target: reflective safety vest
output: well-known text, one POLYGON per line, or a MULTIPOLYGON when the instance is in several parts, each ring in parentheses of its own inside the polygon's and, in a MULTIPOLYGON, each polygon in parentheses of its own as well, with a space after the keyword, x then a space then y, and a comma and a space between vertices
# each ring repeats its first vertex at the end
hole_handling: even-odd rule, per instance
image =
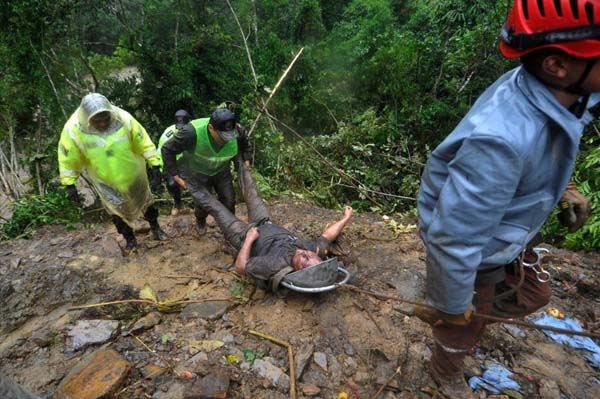
POLYGON ((200 119, 192 120, 191 123, 195 128, 197 137, 195 150, 193 154, 186 154, 191 170, 209 176, 213 176, 225 169, 230 164, 230 160, 238 154, 238 143, 235 139, 228 142, 218 150, 214 149, 210 141, 208 129, 209 118, 202 118, 200 119))
MULTIPOLYGON (((176 135, 178 130, 174 124, 166 128, 159 139, 157 149, 160 156, 160 167, 161 171, 164 171, 164 163, 162 157, 162 147, 165 143, 176 135)), ((176 159, 178 160, 183 157, 183 153, 177 154, 176 159)))

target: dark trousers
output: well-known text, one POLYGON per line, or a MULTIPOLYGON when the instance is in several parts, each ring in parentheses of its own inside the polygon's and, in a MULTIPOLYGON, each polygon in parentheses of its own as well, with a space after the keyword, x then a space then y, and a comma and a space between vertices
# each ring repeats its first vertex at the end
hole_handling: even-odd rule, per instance
POLYGON ((206 192, 210 194, 211 189, 214 189, 220 202, 233 214, 235 213, 235 196, 230 168, 226 167, 224 170, 213 176, 209 176, 185 171, 182 171, 182 176, 187 183, 191 194, 194 199, 194 211, 196 219, 199 224, 205 223, 206 218, 209 213, 202 201, 196 200, 206 192), (201 190, 202 187, 206 190, 201 190))
POLYGON ((270 214, 265 204, 259 194, 250 172, 244 162, 240 160, 238 171, 239 176, 238 180, 248 211, 248 223, 242 221, 236 217, 231 209, 224 205, 222 201, 218 201, 208 190, 205 186, 190 185, 190 191, 196 205, 215 218, 216 223, 218 224, 227 241, 237 250, 241 248, 248 228, 254 225, 266 222, 270 220, 270 214))
POLYGON ((181 207, 181 188, 175 181, 171 175, 167 173, 165 173, 164 178, 166 182, 167 189, 171 196, 173 197, 174 203, 177 208, 181 207))
MULTIPOLYGON (((547 304, 551 297, 551 290, 548 283, 543 283, 538 281, 534 272, 529 268, 524 268, 525 275, 524 282, 517 292, 493 302, 495 296, 510 289, 518 284, 520 278, 515 274, 513 265, 506 265, 507 272, 505 280, 497 284, 489 283, 476 283, 473 303, 476 309, 477 313, 502 317, 521 317, 534 312, 547 304)), ((462 376, 463 370, 463 361, 468 351, 477 344, 483 334, 488 323, 485 319, 473 317, 471 324, 464 326, 460 326, 444 323, 432 326, 433 335, 436 342, 431 360, 431 367, 436 374, 448 378, 462 376)))
MULTIPOLYGON (((122 218, 117 215, 112 215, 112 220, 118 232, 123 235, 126 239, 130 239, 135 237, 133 230, 122 218)), ((144 219, 149 222, 152 229, 155 229, 159 227, 157 217, 158 219, 158 210, 151 204, 146 210, 144 214, 144 219)))

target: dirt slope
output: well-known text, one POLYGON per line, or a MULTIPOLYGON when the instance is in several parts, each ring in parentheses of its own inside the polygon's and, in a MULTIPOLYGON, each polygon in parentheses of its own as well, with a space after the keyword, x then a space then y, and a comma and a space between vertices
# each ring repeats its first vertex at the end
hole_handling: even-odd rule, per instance
MULTIPOLYGON (((123 258, 120 250, 121 238, 110 224, 71 232, 59 226, 46 227, 31 239, 0 244, 0 373, 7 374, 37 393, 52 394, 65 375, 84 355, 97 349, 97 345, 73 352, 67 330, 76 320, 100 318, 120 320, 122 332, 151 309, 137 305, 122 305, 68 312, 68 306, 136 297, 145 283, 154 288, 161 300, 172 298, 220 298, 232 300, 225 314, 213 320, 196 318, 183 311, 162 315, 160 324, 136 334, 154 354, 131 335, 118 334, 109 344, 134 365, 119 398, 178 398, 176 388, 192 384, 171 371, 153 379, 143 379, 142 368, 148 365, 183 365, 196 351, 195 341, 215 338, 226 345, 209 353, 192 371, 199 376, 218 370, 231 378, 229 398, 288 398, 287 388, 274 386, 266 379, 258 376, 250 362, 244 362, 244 353, 267 357, 273 365, 289 374, 286 350, 245 332, 251 328, 291 343, 297 356, 310 358, 298 381, 299 397, 337 398, 342 390, 352 398, 370 398, 399 366, 401 371, 381 398, 428 398, 436 393, 426 371, 432 340, 426 325, 397 311, 404 306, 345 291, 311 296, 283 292, 272 294, 256 289, 252 283, 222 269, 232 259, 221 244, 221 233, 211 224, 207 235, 198 239, 193 232, 192 214, 160 218, 172 240, 161 243, 152 241, 148 232, 139 232, 140 251, 123 258), (327 363, 326 370, 313 361, 323 353, 327 363), (228 363, 225 356, 234 355, 241 363, 228 363)), ((514 371, 523 388, 523 397, 566 398, 600 398, 599 372, 588 365, 580 352, 557 344, 538 331, 524 331, 525 338, 501 325, 493 325, 469 362, 468 375, 480 374, 482 366, 495 359, 514 371)), ((394 234, 381 217, 373 214, 356 215, 346 231, 340 248, 348 253, 341 257, 353 275, 354 285, 418 300, 422 298, 425 273, 423 246, 412 231, 390 240, 394 234)), ((598 311, 598 257, 554 250, 550 258, 554 271, 552 284, 555 294, 551 305, 594 328, 598 311)), ((283 198, 270 202, 274 219, 303 238, 315 236, 340 215, 293 199, 283 198)), ((245 217, 243 204, 237 213, 245 217)))

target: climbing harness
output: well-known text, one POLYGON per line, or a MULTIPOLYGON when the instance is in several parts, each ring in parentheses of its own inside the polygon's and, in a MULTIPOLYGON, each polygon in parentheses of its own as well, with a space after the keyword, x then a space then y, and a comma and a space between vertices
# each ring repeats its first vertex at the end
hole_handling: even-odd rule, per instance
POLYGON ((546 283, 550 280, 551 276, 549 272, 543 268, 542 263, 543 255, 550 252, 548 249, 540 247, 536 247, 531 250, 535 253, 536 259, 534 262, 528 262, 523 259, 523 266, 529 268, 535 272, 537 280, 542 283, 546 283))

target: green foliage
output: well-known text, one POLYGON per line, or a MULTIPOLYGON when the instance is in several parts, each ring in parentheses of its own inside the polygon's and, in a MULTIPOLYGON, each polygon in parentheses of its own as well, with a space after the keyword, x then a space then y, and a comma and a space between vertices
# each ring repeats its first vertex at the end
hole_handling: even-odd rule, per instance
POLYGON ((245 349, 241 352, 243 352, 245 361, 248 362, 253 362, 254 360, 261 359, 264 357, 265 353, 262 351, 255 352, 253 349, 245 349))
POLYGON ((67 196, 64 190, 48 192, 45 196, 35 195, 35 194, 22 197, 12 204, 13 215, 10 221, 0 226, 0 238, 3 240, 19 237, 25 237, 29 235, 41 226, 51 224, 70 225, 79 221, 82 215, 82 209, 73 205, 67 196))
MULTIPOLYGON (((588 251, 600 249, 600 146, 600 139, 595 133, 586 139, 584 145, 589 149, 580 153, 575 173, 575 179, 579 191, 592 201, 592 212, 591 216, 583 227, 574 233, 569 233, 565 227, 561 226, 556 217, 557 211, 549 218, 544 228, 543 232, 545 236, 555 240, 562 245, 573 250, 584 250, 588 251)), ((590 130, 594 130, 593 126, 590 130)))

